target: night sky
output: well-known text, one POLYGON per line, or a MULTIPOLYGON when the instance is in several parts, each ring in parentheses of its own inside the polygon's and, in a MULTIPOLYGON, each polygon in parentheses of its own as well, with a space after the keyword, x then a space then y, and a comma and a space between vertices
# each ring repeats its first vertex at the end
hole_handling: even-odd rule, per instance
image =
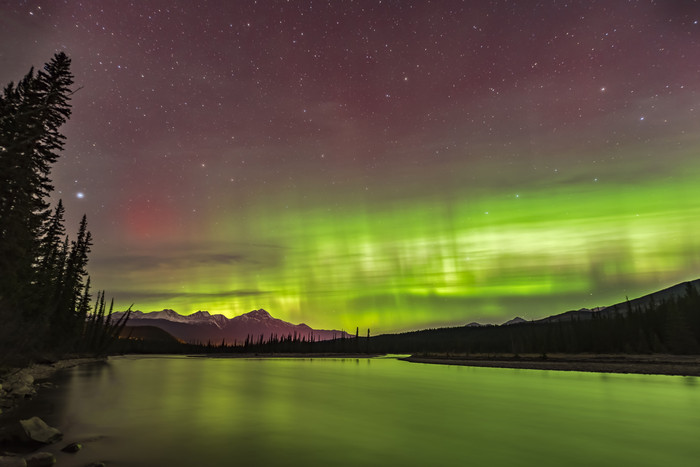
POLYGON ((278 318, 324 328, 371 328, 373 333, 480 322, 500 323, 517 315, 530 320, 576 308, 609 305, 700 276, 700 6, 690 1, 489 2, 483 1, 257 1, 0 1, 0 85, 20 79, 32 65, 39 67, 60 50, 72 57, 76 84, 71 121, 63 127, 68 143, 52 174, 57 198, 63 198, 72 232, 84 212, 95 240, 89 266, 94 286, 115 297, 117 307, 152 311, 170 307, 185 315, 202 309, 232 317, 262 307, 278 318))

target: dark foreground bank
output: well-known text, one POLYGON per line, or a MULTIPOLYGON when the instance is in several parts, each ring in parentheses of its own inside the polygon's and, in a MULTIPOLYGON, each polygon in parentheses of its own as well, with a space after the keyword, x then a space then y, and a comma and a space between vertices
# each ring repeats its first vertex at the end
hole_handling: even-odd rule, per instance
POLYGON ((402 358, 402 360, 417 363, 503 368, 590 372, 648 374, 686 376, 700 376, 700 356, 688 356, 659 354, 645 355, 616 355, 576 354, 532 355, 466 355, 432 354, 428 353, 402 358))
MULTIPOLYGON (((57 371, 89 363, 105 362, 106 358, 87 357, 60 360, 49 364, 35 364, 22 368, 5 368, 0 376, 0 467, 20 466, 40 467, 44 466, 49 467, 56 463, 56 453, 44 450, 60 442, 62 452, 73 453, 81 449, 81 445, 76 443, 63 442, 61 430, 46 424, 42 418, 46 414, 40 413, 20 414, 23 403, 37 395, 40 390, 54 387, 50 380, 57 371)), ((90 465, 99 466, 99 462, 90 465)))

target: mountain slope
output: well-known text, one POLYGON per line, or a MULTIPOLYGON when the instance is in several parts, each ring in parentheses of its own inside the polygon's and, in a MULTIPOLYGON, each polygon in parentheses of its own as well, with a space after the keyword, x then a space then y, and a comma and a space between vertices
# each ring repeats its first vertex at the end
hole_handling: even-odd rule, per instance
POLYGON ((659 291, 654 292, 638 298, 603 308, 599 313, 609 315, 615 313, 619 313, 626 314, 628 310, 628 303, 632 309, 639 308, 645 308, 652 303, 659 304, 665 300, 669 300, 684 297, 690 288, 700 289, 700 279, 683 282, 659 291))
POLYGON ((560 322, 576 320, 586 320, 590 319, 597 314, 600 316, 611 316, 615 314, 619 314, 626 315, 629 308, 635 309, 648 307, 652 303, 659 304, 665 300, 680 298, 685 296, 690 286, 700 290, 700 279, 683 282, 667 288, 645 295, 641 297, 609 306, 597 308, 592 310, 585 308, 570 311, 533 321, 534 322, 560 322))
POLYGON ((148 325, 136 326, 126 327, 122 329, 119 335, 120 338, 129 339, 135 339, 149 341, 154 341, 170 343, 174 344, 179 342, 174 336, 159 327, 148 325))
MULTIPOLYGON (((266 311, 262 309, 253 311, 230 319, 220 314, 212 315, 206 311, 199 311, 190 315, 184 316, 167 309, 162 311, 146 313, 139 311, 132 312, 126 326, 136 326, 147 325, 157 327, 186 342, 213 343, 242 344, 248 338, 257 342, 261 336, 266 340, 275 335, 280 338, 289 336, 301 339, 327 340, 350 335, 342 331, 332 330, 315 330, 303 323, 296 325, 273 317, 266 311)), ((123 312, 113 313, 112 319, 118 319, 123 312)))

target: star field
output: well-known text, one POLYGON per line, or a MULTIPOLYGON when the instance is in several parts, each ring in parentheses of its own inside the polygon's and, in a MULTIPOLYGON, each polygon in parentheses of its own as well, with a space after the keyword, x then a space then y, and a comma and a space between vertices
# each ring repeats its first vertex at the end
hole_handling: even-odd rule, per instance
POLYGON ((382 332, 470 322, 502 322, 517 314, 530 320, 578 307, 607 305, 697 276, 700 264, 699 214, 700 178, 700 9, 694 2, 606 1, 575 2, 363 1, 140 2, 4 1, 0 1, 0 82, 16 81, 60 50, 72 57, 76 84, 72 118, 64 128, 68 144, 53 172, 56 199, 63 198, 71 227, 85 212, 95 241, 89 267, 93 284, 114 296, 118 305, 147 311, 172 308, 184 315, 202 309, 231 316, 263 307, 277 317, 318 327, 370 328, 382 332))

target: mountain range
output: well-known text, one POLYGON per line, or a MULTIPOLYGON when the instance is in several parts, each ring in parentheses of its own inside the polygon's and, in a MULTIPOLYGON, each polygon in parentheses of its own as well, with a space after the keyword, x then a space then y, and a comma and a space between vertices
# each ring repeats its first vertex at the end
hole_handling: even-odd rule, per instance
MULTIPOLYGON (((273 317, 263 309, 255 310, 233 318, 228 318, 220 314, 213 315, 206 311, 199 311, 190 315, 182 315, 170 309, 160 311, 150 312, 132 311, 126 325, 132 327, 153 326, 163 330, 182 341, 190 343, 205 343, 210 342, 218 344, 224 341, 228 344, 242 344, 248 338, 257 341, 262 335, 266 340, 275 335, 280 338, 290 336, 302 339, 318 341, 351 336, 344 331, 332 330, 321 330, 313 329, 305 324, 293 324, 273 317)), ((125 312, 114 312, 111 320, 118 320, 125 312)))
MULTIPOLYGON (((213 315, 206 311, 199 311, 190 315, 182 315, 170 309, 146 313, 139 311, 132 312, 126 325, 133 328, 132 337, 148 331, 143 329, 134 329, 138 327, 153 326, 167 332, 180 341, 191 343, 220 343, 224 341, 228 344, 242 344, 249 337, 254 343, 262 336, 266 340, 275 335, 280 338, 290 336, 308 340, 321 341, 344 337, 354 337, 346 332, 337 330, 316 330, 305 324, 293 324, 273 317, 263 309, 255 310, 230 319, 220 314, 213 315)), ((500 326, 510 326, 529 322, 538 323, 568 322, 574 320, 581 321, 588 320, 595 316, 610 316, 616 314, 626 315, 628 308, 643 308, 652 303, 661 303, 662 301, 685 296, 690 286, 700 290, 700 278, 693 281, 680 283, 673 286, 635 299, 608 306, 591 309, 583 308, 562 313, 531 321, 516 317, 505 322, 500 326)), ((473 321, 465 326, 470 328, 495 326, 490 324, 481 324, 473 321)), ((125 312, 115 312, 112 316, 113 320, 119 319, 125 312)))
MULTIPOLYGON (((596 316, 608 317, 617 314, 625 315, 629 309, 644 308, 653 303, 660 303, 665 300, 669 300, 685 296, 690 287, 700 290, 700 278, 692 281, 683 282, 638 298, 619 303, 614 305, 594 308, 593 309, 583 308, 577 310, 573 310, 539 319, 531 321, 536 323, 561 322, 576 320, 588 320, 596 316)), ((501 325, 510 325, 529 322, 517 316, 501 325)), ((469 327, 480 326, 478 323, 469 323, 469 327)))

